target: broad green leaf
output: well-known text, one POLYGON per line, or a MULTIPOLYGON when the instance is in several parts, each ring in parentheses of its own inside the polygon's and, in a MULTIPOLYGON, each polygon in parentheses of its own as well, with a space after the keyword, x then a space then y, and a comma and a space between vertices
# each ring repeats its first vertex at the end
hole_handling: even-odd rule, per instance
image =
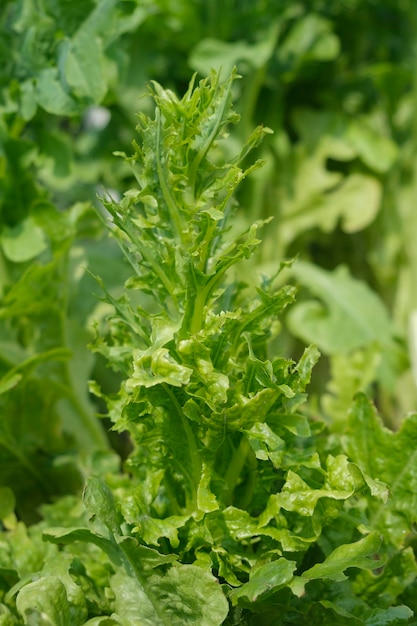
POLYGON ((89 515, 98 517, 102 523, 106 525, 111 532, 119 535, 120 531, 117 516, 116 507, 112 493, 108 486, 100 478, 93 476, 87 478, 83 494, 83 503, 89 515))
POLYGON ((266 564, 255 570, 251 575, 249 581, 237 589, 233 590, 230 595, 233 604, 237 604, 241 598, 246 598, 251 602, 255 602, 261 595, 269 593, 273 593, 286 586, 292 581, 296 567, 296 562, 282 558, 266 564))
POLYGON ((81 112, 81 105, 65 90, 60 81, 56 68, 50 67, 42 70, 37 78, 35 92, 38 104, 49 113, 56 115, 69 116, 76 115, 81 112))
POLYGON ((308 343, 313 342, 327 354, 349 351, 376 341, 381 345, 388 345, 392 338, 393 331, 387 311, 382 301, 366 284, 353 278, 345 267, 339 267, 331 273, 309 263, 298 261, 292 271, 299 282, 310 290, 317 300, 304 302, 295 305, 289 313, 288 318, 289 327, 294 334, 308 343))
POLYGON ((335 226, 340 216, 340 212, 336 211, 332 205, 327 204, 327 194, 333 192, 343 180, 342 174, 337 171, 330 171, 326 166, 326 160, 333 155, 327 144, 322 142, 311 154, 304 145, 297 146, 292 156, 291 171, 293 182, 290 188, 284 187, 280 194, 282 198, 280 210, 281 218, 277 235, 280 241, 287 245, 296 238, 299 234, 317 226, 327 231, 331 231, 335 226))
POLYGON ((336 483, 333 489, 331 484, 326 488, 312 488, 297 474, 290 470, 287 475, 287 479, 282 491, 278 494, 270 496, 275 502, 277 507, 281 507, 289 511, 294 511, 303 516, 310 516, 314 513, 318 500, 322 498, 328 498, 338 500, 347 500, 354 492, 354 486, 352 478, 346 466, 345 457, 340 457, 336 460, 337 464, 336 474, 340 473, 341 484, 337 484, 336 480, 331 481, 336 483))
POLYGON ((380 208, 382 189, 377 178, 358 173, 354 173, 347 177, 340 186, 324 197, 320 207, 316 212, 316 224, 326 232, 333 231, 339 218, 342 229, 347 233, 354 233, 367 227, 375 218, 380 208), (319 212, 324 216, 322 220, 319 216, 319 212))
POLYGON ((170 554, 166 555, 159 552, 155 549, 144 546, 139 543, 133 537, 124 537, 119 542, 120 548, 137 570, 139 575, 144 572, 149 573, 159 567, 175 563, 179 558, 174 554, 170 554))
POLYGON ((85 596, 81 587, 76 583, 71 575, 70 570, 73 563, 73 559, 72 555, 58 553, 56 555, 48 556, 44 565, 43 571, 47 576, 52 575, 58 577, 64 585, 69 607, 70 620, 75 623, 83 622, 87 616, 87 609, 85 596))
POLYGON ((309 437, 311 433, 310 425, 307 418, 303 415, 294 413, 286 415, 284 414, 279 416, 278 420, 274 420, 274 422, 279 421, 279 425, 290 432, 300 437, 309 437))
POLYGON ((402 605, 398 606, 395 606, 384 609, 374 609, 369 616, 368 615, 365 622, 366 626, 399 626, 409 624, 411 619, 414 615, 413 611, 409 607, 402 605))
POLYGON ((120 554, 114 542, 93 532, 87 528, 59 528, 49 527, 43 531, 43 537, 45 541, 58 544, 70 544, 77 541, 94 544, 102 550, 113 560, 118 564, 120 563, 120 554))
POLYGON ((417 519, 417 480, 416 461, 417 417, 414 413, 405 418, 398 432, 392 432, 384 426, 374 407, 364 394, 359 394, 349 415, 347 431, 342 440, 344 448, 351 459, 356 462, 363 471, 371 476, 375 476, 389 487, 390 495, 387 504, 375 509, 374 521, 397 547, 403 545, 410 524, 414 524, 417 519))
POLYGON ((348 139, 351 144, 360 157, 368 167, 379 173, 384 173, 393 165, 398 157, 398 149, 395 143, 389 138, 382 135, 376 130, 364 119, 359 119, 350 125, 348 132, 348 139))
POLYGON ((266 33, 262 33, 259 42, 252 44, 242 40, 238 41, 230 42, 209 38, 201 40, 193 49, 189 58, 189 66, 203 75, 207 75, 214 68, 228 76, 232 71, 235 66, 239 69, 243 65, 254 69, 258 69, 265 65, 272 56, 276 43, 278 30, 275 24, 266 33))
POLYGON ((47 243, 42 229, 37 226, 33 218, 29 217, 16 226, 12 227, 5 227, 1 234, 1 243, 4 254, 10 260, 16 263, 25 262, 33 259, 38 256, 47 249, 47 243))
POLYGON ((80 99, 85 98, 94 103, 100 103, 106 93, 108 79, 107 75, 108 69, 106 65, 103 52, 106 44, 106 39, 109 35, 114 17, 114 8, 117 4, 116 0, 104 0, 97 5, 80 27, 69 42, 68 49, 62 53, 65 60, 63 61, 65 77, 75 96, 80 99))
MULTIPOLYGON (((248 512, 233 506, 229 506, 223 511, 219 512, 219 519, 224 520, 228 531, 233 538, 238 541, 243 540, 256 535, 260 530, 256 519, 250 516, 248 512)), ((213 533, 217 531, 214 524, 218 519, 214 517, 214 523, 208 525, 213 533)), ((219 524, 220 530, 223 526, 223 524, 219 524)))
POLYGON ((0 625, 60 625, 201 624, 364 626, 413 624, 417 610, 415 546, 415 415, 402 419, 403 406, 415 410, 416 399, 405 353, 407 320, 416 308, 415 183, 415 77, 410 52, 415 46, 414 3, 352 0, 325 7, 323 2, 227 2, 79 0, 2 0, 0 12, 0 294, 0 508, 6 517, 0 530, 0 625), (281 329, 284 304, 291 302, 294 291, 274 289, 283 277, 257 279, 258 271, 275 277, 280 255, 295 253, 327 269, 324 291, 317 276, 306 275, 299 303, 310 286, 319 303, 301 310, 295 335, 281 329), (225 78, 194 79, 183 97, 179 96, 190 64, 203 71, 222 64, 225 78), (310 400, 305 392, 318 351, 311 347, 297 364, 300 339, 317 342, 326 355, 312 378, 310 400), (90 214, 67 207, 97 205, 112 240, 123 252, 117 256, 90 214), (94 412, 107 412, 114 429, 108 436, 123 458, 95 451, 109 445, 94 412), (328 270, 342 263, 368 277, 379 303, 349 275, 328 270), (390 432, 361 395, 348 419, 348 408, 357 390, 375 396, 390 432), (374 553, 352 543, 376 528, 384 542, 374 553), (103 277, 106 302, 95 303, 88 269, 103 277), (106 128, 92 125, 90 106, 102 101, 109 117, 106 128), (274 213, 277 220, 261 230, 271 247, 261 249, 254 221, 274 213), (139 125, 132 158, 112 160, 112 150, 129 153, 129 125, 139 125), (243 146, 242 136, 250 133, 255 119, 276 131, 266 148, 259 144, 267 129, 256 128, 243 146), (97 355, 88 357, 85 348, 92 326, 97 325, 97 355), (86 488, 87 513, 82 511, 80 479, 93 475, 86 488), (233 587, 243 592, 236 605, 228 607, 225 597, 233 587), (225 75, 234 63, 244 76, 239 85, 225 75), (140 97, 148 80, 153 79, 152 101, 140 97), (98 395, 91 403, 86 382, 90 376, 98 395), (322 396, 329 355, 332 381, 322 396), (295 570, 285 570, 287 553, 292 551, 295 570), (112 199, 105 208, 95 199, 97 193, 112 199), (242 125, 230 104, 236 94, 242 125), (102 536, 86 528, 88 515, 102 536), (259 161, 248 166, 251 148, 259 161), (327 427, 320 423, 324 407, 327 427))
POLYGON ((349 161, 354 159, 356 154, 354 149, 349 143, 347 137, 349 125, 349 118, 339 111, 329 110, 315 110, 302 107, 293 111, 292 116, 293 123, 297 131, 302 137, 308 153, 313 152, 322 147, 326 150, 329 156, 339 161, 349 161))
POLYGON ((290 164, 287 176, 292 181, 289 185, 284 177, 279 188, 280 198, 280 214, 281 218, 277 235, 280 241, 286 246, 304 232, 317 227, 326 233, 333 232, 339 226, 347 233, 359 232, 372 224, 381 209, 383 187, 379 177, 363 172, 359 172, 343 164, 352 162, 356 159, 363 159, 368 167, 379 175, 380 168, 390 169, 395 159, 390 157, 390 148, 394 145, 388 137, 380 138, 381 133, 375 132, 378 152, 387 156, 387 165, 373 163, 363 157, 362 151, 352 137, 360 134, 359 128, 370 126, 363 121, 357 122, 339 111, 317 111, 306 109, 297 109, 293 115, 294 124, 302 139, 289 154, 290 164), (329 167, 329 163, 338 163, 337 167, 329 167))
POLYGON ((387 626, 405 626, 410 623, 409 619, 411 616, 410 610, 404 606, 400 606, 370 610, 364 602, 356 598, 350 597, 345 598, 338 596, 336 602, 321 599, 320 603, 310 605, 307 611, 303 616, 305 623, 322 624, 325 626, 368 626, 368 624, 375 626, 379 624, 387 626))
POLYGON ((54 626, 68 626, 71 622, 71 616, 70 607, 67 596, 65 586, 59 577, 51 575, 43 577, 36 581, 24 586, 19 593, 16 600, 16 606, 25 623, 29 626, 34 626, 54 624, 54 626))
POLYGON ((297 173, 295 179, 295 189, 292 194, 284 197, 282 204, 283 222, 280 226, 283 230, 277 234, 286 245, 301 233, 317 227, 326 233, 334 231, 340 221, 342 229, 347 233, 357 232, 367 227, 372 223, 381 207, 382 188, 377 178, 368 175, 357 173, 342 178, 339 172, 328 171, 325 167, 325 160, 333 155, 324 141, 311 156, 299 151, 297 173), (298 187, 303 181, 304 187, 298 187))
MULTIPOLYGON (((22 378, 24 374, 30 374, 38 366, 49 361, 67 361, 71 356, 70 350, 63 348, 53 348, 44 352, 41 352, 24 360, 19 363, 4 376, 1 382, 9 389, 4 389, 4 392, 14 387, 22 378)), ((3 313, 6 318, 8 313, 6 308, 0 314, 3 313)))
MULTIPOLYGON (((75 234, 75 230, 77 218, 82 218, 82 210, 77 211, 75 206, 66 212, 59 212, 53 204, 41 200, 34 204, 32 213, 34 222, 54 241, 61 241, 75 234)), ((52 144, 51 148, 54 153, 54 158, 60 160, 60 156, 55 154, 57 146, 52 144)), ((64 156, 62 166, 65 172, 65 162, 68 158, 64 156)), ((58 146, 58 150, 63 149, 58 146)))
MULTIPOLYGON (((61 365, 59 361, 53 361, 55 356, 62 359, 63 351, 59 350, 49 354, 43 366, 41 354, 38 362, 36 356, 21 365, 27 365, 27 371, 23 368, 17 385, 9 388, 0 397, 1 408, 0 419, 0 448, 1 484, 12 488, 16 496, 18 513, 21 518, 29 521, 33 520, 34 513, 48 493, 52 498, 70 490, 79 488, 81 480, 74 456, 63 454, 63 444, 65 440, 60 425, 57 406, 62 394, 62 390, 55 380, 39 377, 39 372, 29 373, 33 365, 49 370, 61 365)), ((65 353, 64 360, 69 355, 65 353)), ((13 381, 13 376, 7 380, 13 381)))
POLYGON ((164 618, 164 624, 175 626, 181 626, 189 624, 201 624, 201 626, 220 626, 228 616, 229 608, 227 600, 217 579, 200 568, 192 565, 178 565, 173 566, 164 577, 151 577, 150 582, 151 590, 158 599, 163 610, 164 618))
POLYGON ((364 605, 359 601, 356 606, 354 602, 349 602, 350 598, 346 601, 338 597, 338 603, 323 599, 319 602, 311 604, 303 615, 303 620, 307 623, 313 623, 325 626, 364 626, 363 613, 365 609, 364 605), (358 615, 352 614, 355 609, 358 615), (343 608, 346 603, 348 608, 343 608))
POLYGON ((388 134, 388 130, 383 134, 372 126, 372 120, 365 117, 351 117, 339 111, 317 111, 300 108, 293 113, 294 123, 310 150, 317 149, 320 145, 328 151, 329 156, 340 161, 349 161, 358 156, 369 168, 377 173, 386 172, 394 163, 398 157, 398 151, 396 145, 388 134))
POLYGON ((378 371, 381 361, 381 348, 371 342, 368 346, 353 351, 330 355, 330 368, 331 374, 326 393, 321 396, 321 405, 326 415, 332 422, 332 431, 345 428, 348 413, 352 405, 352 400, 358 392, 368 392, 371 388, 371 384, 378 378, 378 371))
POLYGON ((277 54, 279 60, 284 64, 295 70, 304 62, 313 60, 322 61, 328 61, 333 59, 339 54, 340 44, 338 37, 331 32, 332 26, 331 22, 315 13, 312 12, 297 20, 279 48, 277 54))
POLYGON ((169 622, 164 615, 164 606, 159 606, 150 598, 137 578, 132 573, 128 572, 123 569, 119 569, 111 579, 111 584, 112 590, 115 596, 115 613, 120 619, 122 624, 132 624, 137 623, 146 626, 168 626, 169 622))
POLYGON ((124 623, 136 622, 144 625, 179 626, 185 623, 200 623, 206 626, 216 626, 222 624, 228 612, 228 603, 219 584, 213 576, 200 568, 190 565, 174 565, 165 572, 156 569, 161 565, 167 565, 173 561, 173 556, 160 554, 155 550, 141 546, 131 537, 120 538, 118 544, 83 528, 72 529, 49 529, 43 533, 46 539, 55 543, 71 543, 75 541, 91 542, 101 548, 107 554, 116 570, 111 579, 111 587, 115 597, 115 615, 124 623))
MULTIPOLYGON (((381 544, 381 537, 377 532, 373 532, 354 543, 339 546, 327 557, 323 563, 319 563, 301 574, 300 582, 304 583, 310 580, 325 578, 329 578, 335 581, 344 581, 347 577, 345 571, 352 567, 370 570, 375 569, 377 564, 375 558, 381 544)), ((298 585, 298 581, 295 581, 294 586, 295 593, 299 593, 298 585)))

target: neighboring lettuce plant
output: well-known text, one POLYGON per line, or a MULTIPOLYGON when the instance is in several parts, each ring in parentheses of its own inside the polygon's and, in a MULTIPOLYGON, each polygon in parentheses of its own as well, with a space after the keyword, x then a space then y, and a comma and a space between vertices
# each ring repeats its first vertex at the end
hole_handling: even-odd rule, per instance
POLYGON ((14 518, 12 493, 5 488, 1 514, 7 533, 3 533, 0 567, 0 624, 117 625, 165 626, 239 624, 347 624, 355 626, 410 623, 417 570, 412 548, 412 525, 417 519, 415 455, 416 417, 408 418, 399 434, 385 430, 365 396, 358 396, 343 437, 331 435, 318 421, 307 418, 305 391, 319 351, 310 346, 297 362, 275 353, 271 345, 279 345, 280 315, 294 299, 294 288, 281 285, 280 266, 272 277, 262 277, 256 290, 241 282, 246 263, 260 244, 257 223, 241 233, 236 215, 235 193, 242 180, 261 163, 245 168, 247 155, 269 130, 259 126, 239 153, 231 157, 227 134, 229 125, 239 121, 231 106, 235 73, 222 85, 217 74, 190 86, 182 100, 154 82, 152 92, 156 106, 153 118, 140 114, 133 155, 127 158, 138 184, 119 201, 106 200, 106 222, 132 269, 121 296, 117 297, 99 280, 114 311, 99 327, 93 349, 105 356, 122 381, 119 391, 111 396, 93 383, 92 390, 106 402, 114 430, 128 433, 133 446, 122 474, 113 454, 97 452, 85 466, 84 510, 73 497, 43 508, 44 520, 29 531, 14 518), (391 500, 385 482, 393 489, 391 500), (19 548, 28 545, 26 557, 19 548))

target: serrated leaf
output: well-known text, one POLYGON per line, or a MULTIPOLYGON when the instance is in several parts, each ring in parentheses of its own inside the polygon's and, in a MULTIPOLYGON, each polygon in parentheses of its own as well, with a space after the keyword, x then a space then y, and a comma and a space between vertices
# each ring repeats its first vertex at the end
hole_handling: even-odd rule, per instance
POLYGON ((336 488, 312 488, 297 474, 290 470, 287 475, 287 479, 282 491, 274 496, 270 496, 275 500, 277 506, 285 509, 289 511, 293 511, 303 516, 312 516, 316 507, 318 500, 322 498, 328 498, 338 500, 345 500, 351 496, 354 492, 354 486, 350 474, 348 475, 349 481, 336 488))
POLYGON ((135 351, 133 355, 133 364, 134 370, 132 375, 128 380, 126 384, 127 389, 132 390, 136 387, 151 387, 165 383, 177 387, 179 387, 189 382, 192 373, 192 369, 175 361, 170 354, 168 349, 164 348, 158 348, 150 352, 145 352, 135 351))
POLYGON ((416 468, 417 450, 417 415, 411 414, 405 418, 399 430, 394 433, 384 426, 374 407, 364 394, 358 394, 348 419, 348 431, 342 440, 344 448, 352 460, 356 462, 365 473, 371 476, 376 476, 387 485, 390 493, 387 504, 382 505, 377 515, 380 519, 381 528, 386 531, 396 546, 403 545, 408 525, 417 522, 417 473, 416 468), (359 431, 361 436, 356 436, 359 431))
POLYGON ((247 433, 249 442, 254 451, 257 458, 261 460, 266 460, 270 459, 274 466, 274 467, 278 468, 281 466, 284 455, 285 443, 283 439, 275 434, 271 428, 265 423, 256 423, 247 433))

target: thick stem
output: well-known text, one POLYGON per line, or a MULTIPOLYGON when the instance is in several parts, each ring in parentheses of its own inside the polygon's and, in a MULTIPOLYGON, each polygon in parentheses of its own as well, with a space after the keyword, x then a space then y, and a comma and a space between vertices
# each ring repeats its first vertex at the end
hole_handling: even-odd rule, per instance
POLYGON ((232 501, 234 491, 237 485, 243 469, 251 449, 248 440, 245 435, 242 434, 242 438, 238 447, 234 452, 230 463, 227 469, 224 479, 226 485, 226 489, 224 495, 224 501, 226 505, 230 505, 232 501))

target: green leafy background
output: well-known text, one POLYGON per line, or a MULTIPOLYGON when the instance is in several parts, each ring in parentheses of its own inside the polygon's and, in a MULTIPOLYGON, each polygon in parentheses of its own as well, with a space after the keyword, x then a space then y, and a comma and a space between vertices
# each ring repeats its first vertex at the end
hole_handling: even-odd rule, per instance
POLYGON ((0 514, 0 624, 244 624, 414 624, 416 605, 416 406, 417 402, 416 245, 416 58, 417 10, 412 0, 281 1, 203 0, 3 0, 0 9, 0 514), (133 214, 139 200, 145 205, 140 232, 153 233, 156 201, 170 206, 169 189, 175 189, 174 204, 186 205, 182 176, 186 162, 164 160, 177 141, 174 133, 193 72, 197 82, 215 69, 226 83, 235 66, 239 75, 208 109, 189 96, 196 134, 189 147, 197 156, 187 172, 202 218, 197 242, 190 212, 181 214, 162 251, 158 237, 141 242, 133 214), (135 175, 131 162, 112 153, 130 153, 137 123, 144 139, 156 105, 172 123, 172 132, 145 147, 135 175), (234 194, 226 237, 207 248, 208 234, 220 232, 226 204, 224 188, 234 194), (216 251, 211 264, 224 284, 192 263, 216 251), (137 274, 139 249, 156 256, 137 274), (179 408, 176 422, 165 419, 169 401, 179 408), (175 235, 190 223, 189 237, 176 246, 175 235), (175 258, 166 276, 158 268, 175 258), (113 214, 112 238, 104 221, 113 214), (221 128, 228 134, 211 145, 221 128), (199 314, 212 306, 212 318, 199 314), (158 177, 144 190, 156 169, 158 177))

